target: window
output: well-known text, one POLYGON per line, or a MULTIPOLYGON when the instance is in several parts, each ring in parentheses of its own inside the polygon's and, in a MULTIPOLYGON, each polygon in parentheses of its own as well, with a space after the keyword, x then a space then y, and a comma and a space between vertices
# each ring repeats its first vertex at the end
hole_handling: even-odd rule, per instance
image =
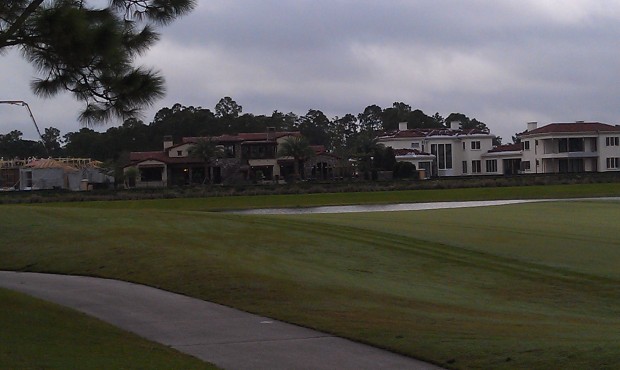
POLYGON ((452 144, 431 144, 431 154, 435 155, 437 159, 437 163, 438 169, 442 170, 447 169, 452 169, 452 144))
POLYGON ((466 143, 464 142, 462 142, 462 146, 463 150, 466 150, 466 143))
POLYGON ((606 146, 620 146, 620 137, 606 137, 606 146))
POLYGON ((620 162, 619 158, 615 157, 616 158, 608 158, 606 159, 607 165, 607 169, 618 169, 619 167, 619 162, 620 162))
POLYGON ((418 142, 412 142, 411 144, 411 148, 414 149, 419 149, 420 147, 420 143, 418 142))
POLYGON ((560 138, 558 144, 558 150, 560 153, 571 152, 584 152, 584 138, 560 138))
POLYGON ((529 171, 531 169, 530 165, 530 161, 522 161, 521 164, 521 169, 524 171, 529 171))
POLYGON ((559 159, 558 164, 558 172, 563 173, 571 173, 584 172, 585 168, 583 159, 578 158, 576 159, 559 159))
POLYGON ((232 144, 226 144, 228 145, 224 145, 224 156, 227 158, 234 158, 235 156, 235 146, 232 144))
POLYGON ((497 172, 497 160, 487 160, 485 161, 486 167, 486 172, 491 173, 497 172))
POLYGON ((481 173, 481 161, 479 160, 472 160, 472 173, 481 173))
POLYGON ((462 161, 462 171, 464 174, 468 173, 468 162, 466 161, 462 161))
POLYGON ((584 152, 585 150, 585 139, 583 138, 572 138, 570 139, 569 140, 569 152, 584 152))
POLYGON ((480 150, 481 146, 481 142, 479 141, 472 141, 471 144, 471 149, 474 150, 480 150))
POLYGON ((558 144, 558 151, 559 153, 563 153, 568 152, 568 143, 567 139, 559 139, 558 144))
POLYGON ((530 142, 528 141, 523 141, 523 150, 530 150, 530 142))
POLYGON ((148 167, 144 168, 139 168, 140 174, 140 179, 142 182, 157 181, 162 181, 163 169, 160 167, 148 167))
POLYGON ((181 157, 183 153, 182 150, 178 150, 177 152, 177 156, 181 157))

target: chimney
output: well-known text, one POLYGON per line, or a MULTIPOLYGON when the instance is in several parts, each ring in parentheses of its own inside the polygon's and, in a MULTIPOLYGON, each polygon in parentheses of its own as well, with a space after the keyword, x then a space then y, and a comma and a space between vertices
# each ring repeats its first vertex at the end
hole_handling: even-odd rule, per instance
POLYGON ((399 122, 399 131, 403 131, 408 130, 408 122, 399 122))
POLYGON ((164 151, 173 146, 174 144, 172 136, 168 135, 163 137, 163 147, 164 151))
POLYGON ((529 132, 537 129, 537 122, 533 121, 534 122, 528 122, 527 125, 527 131, 529 132))
POLYGON ((451 121, 450 124, 450 129, 455 131, 460 129, 461 127, 461 121, 451 121))
POLYGON ((266 136, 267 134, 267 141, 270 141, 275 140, 275 135, 276 131, 275 127, 267 127, 266 136))

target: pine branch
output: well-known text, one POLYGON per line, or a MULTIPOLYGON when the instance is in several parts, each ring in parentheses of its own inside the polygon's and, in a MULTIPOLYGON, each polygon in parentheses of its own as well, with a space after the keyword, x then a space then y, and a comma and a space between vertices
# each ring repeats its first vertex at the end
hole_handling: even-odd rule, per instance
POLYGON ((29 4, 19 16, 13 22, 6 31, 0 34, 0 50, 4 47, 11 46, 15 45, 11 38, 13 36, 23 27, 26 21, 37 9, 43 2, 45 0, 35 0, 29 4))

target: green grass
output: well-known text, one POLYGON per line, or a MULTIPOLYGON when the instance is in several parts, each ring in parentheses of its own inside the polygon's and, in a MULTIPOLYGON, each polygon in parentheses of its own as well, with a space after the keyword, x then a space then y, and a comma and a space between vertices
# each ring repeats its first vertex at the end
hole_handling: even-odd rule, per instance
POLYGON ((68 206, 75 207, 117 209, 144 209, 209 211, 254 208, 295 207, 307 207, 329 205, 373 204, 385 204, 396 203, 477 200, 504 199, 576 198, 591 197, 620 196, 620 183, 557 185, 480 188, 391 191, 336 193, 295 194, 291 195, 266 195, 167 199, 124 201, 102 201, 49 204, 49 206, 68 206))
POLYGON ((7 369, 161 369, 216 369, 214 367, 194 358, 180 353, 164 346, 153 343, 80 313, 18 293, 0 288, 0 368, 7 369))
POLYGON ((392 234, 450 245, 464 249, 486 253, 537 264, 543 264, 549 268, 565 268, 576 272, 620 279, 620 271, 617 263, 620 259, 619 239, 616 232, 620 230, 618 220, 620 202, 601 202, 592 200, 588 201, 555 202, 543 204, 530 203, 517 206, 500 206, 464 209, 446 209, 429 212, 405 212, 361 213, 349 218, 338 215, 303 215, 304 221, 314 221, 392 234))
MULTIPOLYGON (((555 202, 467 209, 335 215, 253 216, 198 212, 210 208, 225 208, 208 200, 175 200, 164 202, 123 202, 34 206, 2 206, 0 217, 0 269, 42 271, 110 277, 148 284, 334 333, 451 367, 460 368, 587 368, 620 368, 620 276, 620 242, 617 238, 617 219, 620 209, 618 202, 555 202)), ((566 187, 549 192, 585 196, 582 188, 566 187)), ((314 202, 299 196, 288 199, 288 204, 314 202)), ((237 198, 229 198, 232 209, 242 205, 237 198)), ((405 195, 397 201, 410 201, 414 195, 405 195)))

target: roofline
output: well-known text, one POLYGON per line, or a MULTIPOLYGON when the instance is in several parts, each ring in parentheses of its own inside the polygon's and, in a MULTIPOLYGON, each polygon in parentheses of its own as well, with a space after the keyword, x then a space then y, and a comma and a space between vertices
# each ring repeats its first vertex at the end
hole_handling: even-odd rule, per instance
POLYGON ((530 136, 530 137, 547 135, 570 134, 572 135, 587 134, 599 135, 601 133, 620 133, 620 125, 615 125, 599 122, 593 122, 578 121, 576 122, 553 122, 530 131, 525 131, 517 134, 516 137, 525 137, 530 136), (604 127, 601 129, 588 129, 577 131, 561 131, 565 127, 570 127, 576 125, 598 125, 604 127), (551 126, 556 127, 561 127, 560 131, 555 131, 535 132, 551 126))
POLYGON ((496 152, 490 152, 484 153, 480 156, 483 157, 489 157, 493 156, 502 157, 508 157, 517 156, 522 157, 523 153, 523 151, 498 151, 496 152))
POLYGON ((397 137, 393 135, 391 136, 381 136, 377 138, 378 141, 385 140, 394 140, 405 141, 415 139, 426 139, 424 140, 439 138, 454 138, 458 139, 469 138, 477 138, 488 137, 493 138, 498 136, 490 133, 476 133, 472 134, 468 134, 446 135, 425 135, 419 136, 397 137))

